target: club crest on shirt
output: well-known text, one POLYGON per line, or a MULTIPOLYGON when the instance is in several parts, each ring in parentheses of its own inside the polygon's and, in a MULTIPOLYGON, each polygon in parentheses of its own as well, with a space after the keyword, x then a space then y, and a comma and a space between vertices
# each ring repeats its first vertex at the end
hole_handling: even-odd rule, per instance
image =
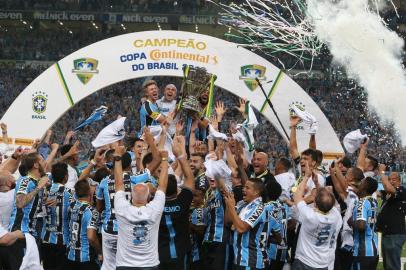
POLYGON ((254 91, 258 86, 258 82, 255 80, 257 79, 261 81, 267 80, 266 79, 265 75, 266 69, 264 66, 254 64, 252 65, 246 65, 241 67, 241 74, 239 77, 240 80, 244 80, 245 85, 252 91, 254 91))
POLYGON ((76 74, 78 78, 83 84, 87 84, 93 76, 93 75, 98 73, 99 71, 97 70, 98 64, 98 60, 91 58, 81 58, 73 61, 74 69, 71 71, 76 74))

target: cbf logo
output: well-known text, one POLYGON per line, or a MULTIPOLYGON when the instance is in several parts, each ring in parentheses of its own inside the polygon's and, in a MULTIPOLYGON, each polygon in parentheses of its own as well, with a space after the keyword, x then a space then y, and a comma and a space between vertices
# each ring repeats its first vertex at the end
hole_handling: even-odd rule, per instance
POLYGON ((240 81, 242 79, 248 88, 252 91, 253 91, 258 87, 258 83, 255 78, 259 78, 257 79, 261 81, 267 80, 266 79, 265 75, 266 69, 264 66, 258 65, 247 65, 241 67, 241 74, 239 77, 240 81))
POLYGON ((74 69, 71 71, 76 74, 79 79, 83 84, 87 84, 93 76, 93 75, 98 73, 97 67, 98 65, 98 60, 91 58, 81 58, 73 61, 74 65, 74 69))
POLYGON ((39 119, 46 119, 46 117, 42 115, 46 110, 48 98, 48 96, 45 92, 37 91, 39 92, 35 92, 32 96, 32 107, 33 111, 38 115, 32 115, 32 118, 39 119))

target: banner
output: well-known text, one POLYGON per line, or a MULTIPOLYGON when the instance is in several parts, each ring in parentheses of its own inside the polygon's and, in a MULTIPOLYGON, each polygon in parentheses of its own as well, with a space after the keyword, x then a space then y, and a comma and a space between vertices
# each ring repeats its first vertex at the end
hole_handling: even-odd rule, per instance
MULTIPOLYGON (((296 102, 317 118, 319 127, 316 146, 330 157, 341 155, 344 151, 334 130, 326 117, 317 105, 297 83, 268 61, 256 54, 233 43, 209 36, 189 32, 173 31, 148 31, 122 35, 100 41, 83 48, 64 58, 49 68, 31 83, 17 98, 8 110, 1 121, 7 123, 10 137, 34 139, 40 137, 70 108, 87 96, 105 87, 122 81, 149 76, 171 76, 182 77, 182 66, 189 65, 205 67, 209 73, 217 74, 216 85, 242 98, 247 98, 276 128, 282 136, 286 139, 279 125, 255 79, 260 80, 280 117, 285 128, 289 133, 289 105, 296 102)), ((297 132, 299 151, 308 148, 309 136, 303 125, 299 125, 297 132)))

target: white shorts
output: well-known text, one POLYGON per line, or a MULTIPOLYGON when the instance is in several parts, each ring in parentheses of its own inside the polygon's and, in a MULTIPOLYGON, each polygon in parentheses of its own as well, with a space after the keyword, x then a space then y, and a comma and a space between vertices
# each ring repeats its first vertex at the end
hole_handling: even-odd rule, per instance
POLYGON ((115 270, 116 268, 116 262, 117 242, 118 236, 107 233, 102 228, 102 243, 103 259, 103 263, 101 269, 102 270, 115 270))

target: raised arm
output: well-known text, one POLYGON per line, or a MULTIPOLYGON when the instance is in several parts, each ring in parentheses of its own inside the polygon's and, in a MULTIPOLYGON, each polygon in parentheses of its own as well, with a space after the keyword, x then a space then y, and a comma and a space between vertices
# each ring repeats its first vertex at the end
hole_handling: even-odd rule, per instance
POLYGON ((0 170, 3 170, 8 171, 13 174, 16 172, 20 164, 22 156, 23 156, 23 151, 21 147, 17 148, 10 158, 9 158, 1 164, 0 165, 0 170))
POLYGON ((346 191, 346 189, 343 189, 343 185, 340 183, 341 181, 336 173, 336 169, 331 167, 330 168, 330 176, 332 180, 333 185, 336 191, 339 195, 341 199, 345 200, 348 194, 346 191))
POLYGON ((124 191, 123 174, 122 163, 121 158, 123 154, 124 154, 126 150, 124 146, 117 146, 115 149, 114 154, 114 158, 115 162, 114 167, 115 190, 116 192, 120 191, 124 191))
POLYGON ((305 173, 304 177, 302 181, 299 185, 296 192, 293 194, 294 201, 296 205, 305 200, 304 197, 305 192, 307 185, 307 183, 309 179, 312 175, 312 173, 308 164, 306 162, 305 173))
POLYGON ((166 193, 167 186, 168 180, 168 152, 164 150, 161 150, 160 152, 161 170, 160 174, 159 179, 158 189, 165 193, 166 193))
POLYGON ((368 139, 366 142, 360 145, 359 156, 358 154, 357 163, 357 167, 363 171, 364 172, 365 172, 366 166, 366 157, 367 153, 368 139))
POLYGON ((159 166, 160 162, 160 156, 159 151, 155 144, 155 141, 148 127, 145 127, 144 130, 144 135, 145 140, 149 147, 151 151, 153 159, 151 163, 149 164, 149 168, 148 168, 152 174, 159 166))
POLYGON ((20 193, 19 194, 17 190, 16 200, 16 204, 17 208, 21 209, 25 207, 29 202, 33 200, 36 195, 47 185, 49 178, 48 180, 48 176, 43 176, 39 181, 37 186, 34 190, 27 194, 20 193))
POLYGON ((381 177, 382 184, 386 192, 390 194, 394 194, 396 193, 396 189, 389 181, 389 177, 386 175, 385 174, 386 166, 383 164, 379 164, 379 173, 381 177))
POLYGON ((290 135, 289 148, 289 152, 291 156, 292 159, 294 160, 300 157, 297 144, 296 131, 297 125, 299 124, 300 120, 300 118, 296 116, 295 117, 291 117, 290 123, 291 122, 290 128, 291 130, 290 135))
POLYGON ((173 141, 173 145, 172 150, 179 163, 185 179, 184 184, 184 186, 192 190, 193 192, 194 188, 194 178, 193 173, 187 160, 185 150, 185 140, 184 136, 176 136, 173 141))
POLYGON ((0 123, 0 127, 2 131, 2 140, 4 144, 8 145, 9 143, 8 133, 7 129, 7 125, 4 123, 0 123))
POLYGON ((45 171, 50 173, 52 165, 57 154, 59 147, 60 146, 56 143, 52 143, 54 144, 51 144, 51 151, 46 160, 45 167, 45 171))

